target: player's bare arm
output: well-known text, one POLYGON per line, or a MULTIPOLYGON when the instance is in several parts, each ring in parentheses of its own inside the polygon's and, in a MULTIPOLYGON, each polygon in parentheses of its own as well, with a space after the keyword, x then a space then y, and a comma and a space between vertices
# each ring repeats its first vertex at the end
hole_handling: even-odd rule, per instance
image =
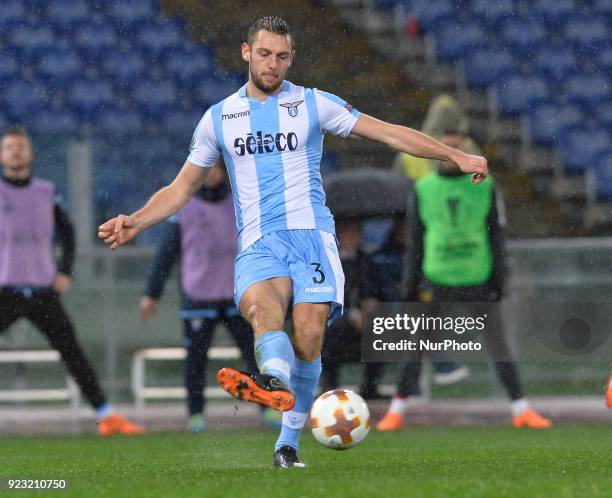
POLYGON ((186 161, 179 173, 172 183, 156 192, 149 200, 144 207, 129 216, 122 214, 106 222, 99 227, 98 237, 111 246, 113 250, 135 238, 141 231, 154 225, 173 215, 186 205, 189 201, 202 186, 209 172, 209 168, 202 168, 186 161))
POLYGON ((383 143, 392 148, 415 156, 452 162, 458 165, 464 173, 473 173, 472 182, 476 184, 484 180, 488 174, 487 159, 481 156, 471 155, 447 146, 432 138, 420 132, 410 128, 385 122, 364 114, 362 114, 353 128, 351 135, 360 138, 366 138, 383 143))

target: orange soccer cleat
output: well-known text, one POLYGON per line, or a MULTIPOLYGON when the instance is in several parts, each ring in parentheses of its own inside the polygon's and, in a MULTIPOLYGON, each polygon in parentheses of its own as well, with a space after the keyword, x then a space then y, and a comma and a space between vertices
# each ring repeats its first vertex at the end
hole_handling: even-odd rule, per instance
POLYGON ((546 429, 551 428, 553 424, 551 420, 544 417, 539 414, 533 409, 529 408, 530 409, 524 410, 520 415, 514 416, 512 422, 514 427, 525 427, 535 429, 546 429))
POLYGON ((232 396, 239 399, 260 404, 278 411, 289 411, 294 407, 295 401, 295 396, 291 389, 275 376, 266 374, 245 372, 231 368, 223 368, 217 372, 217 379, 221 387, 232 396))
POLYGON ((145 428, 131 422, 125 417, 116 414, 112 414, 99 421, 98 433, 103 436, 108 436, 116 434, 131 435, 141 435, 145 433, 145 428))
POLYGON ((389 411, 385 415, 381 421, 377 424, 376 429, 382 432, 393 432, 398 431, 404 428, 405 424, 403 417, 397 412, 389 411))
POLYGON ((606 399, 607 399, 607 406, 612 409, 612 375, 611 375, 609 380, 608 383, 606 399))

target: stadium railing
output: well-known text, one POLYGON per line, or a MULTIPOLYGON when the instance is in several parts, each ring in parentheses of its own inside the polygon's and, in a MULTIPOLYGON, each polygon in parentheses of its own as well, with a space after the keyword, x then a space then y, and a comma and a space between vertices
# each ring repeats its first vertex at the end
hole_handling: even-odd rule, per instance
MULTIPOLYGON (((71 376, 66 374, 66 388, 26 389, 10 389, 0 390, 0 402, 20 402, 43 401, 58 401, 69 400, 73 408, 77 408, 80 404, 80 391, 71 376)), ((13 351, 0 351, 0 364, 13 363, 21 364, 26 363, 48 363, 52 362, 57 363, 61 362, 61 357, 58 351, 52 350, 15 350, 13 351)))

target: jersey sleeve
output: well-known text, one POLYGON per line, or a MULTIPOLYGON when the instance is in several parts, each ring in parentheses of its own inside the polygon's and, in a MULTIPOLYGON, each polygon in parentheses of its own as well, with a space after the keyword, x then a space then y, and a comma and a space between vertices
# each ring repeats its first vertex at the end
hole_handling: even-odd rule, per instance
POLYGON ((358 110, 354 109, 351 105, 336 95, 316 89, 314 91, 321 129, 327 132, 344 137, 347 137, 351 132, 361 114, 358 110))
POLYGON ((188 161, 195 165, 202 167, 212 167, 220 156, 220 148, 214 130, 210 108, 203 116, 195 130, 190 147, 189 152, 188 161))

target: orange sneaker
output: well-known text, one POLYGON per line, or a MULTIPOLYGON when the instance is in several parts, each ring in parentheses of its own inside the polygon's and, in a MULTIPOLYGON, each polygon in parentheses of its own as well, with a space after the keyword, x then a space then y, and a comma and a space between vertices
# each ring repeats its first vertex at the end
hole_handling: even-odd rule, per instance
POLYGON ((385 415, 381 421, 379 421, 376 427, 377 430, 383 432, 393 432, 398 431, 404 428, 405 424, 403 417, 398 413, 389 411, 385 415))
POLYGON ((607 400, 607 406, 612 409, 612 375, 611 375, 608 383, 607 394, 606 396, 607 400))
POLYGON ((551 420, 546 418, 542 416, 532 409, 528 409, 524 411, 519 415, 514 416, 512 422, 514 427, 525 427, 535 429, 546 429, 552 427, 553 424, 551 420))
POLYGON ((250 373, 231 368, 222 368, 217 374, 217 379, 221 387, 232 396, 238 399, 255 403, 272 408, 278 411, 288 411, 292 409, 295 403, 295 396, 289 387, 276 377, 271 375, 258 373, 250 373))
POLYGON ((116 434, 131 435, 141 435, 145 433, 145 428, 131 422, 125 417, 116 414, 112 414, 99 421, 98 433, 103 436, 108 436, 116 434))

